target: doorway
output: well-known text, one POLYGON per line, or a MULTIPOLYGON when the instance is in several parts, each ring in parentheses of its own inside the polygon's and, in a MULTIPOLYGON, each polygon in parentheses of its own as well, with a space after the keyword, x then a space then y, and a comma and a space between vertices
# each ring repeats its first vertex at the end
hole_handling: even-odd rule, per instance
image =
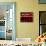
POLYGON ((16 32, 15 21, 15 3, 13 2, 4 2, 0 3, 0 40, 15 40, 16 36, 15 33, 16 35, 15 30, 16 32))
POLYGON ((40 11, 39 14, 39 35, 45 33, 46 31, 46 11, 40 11))

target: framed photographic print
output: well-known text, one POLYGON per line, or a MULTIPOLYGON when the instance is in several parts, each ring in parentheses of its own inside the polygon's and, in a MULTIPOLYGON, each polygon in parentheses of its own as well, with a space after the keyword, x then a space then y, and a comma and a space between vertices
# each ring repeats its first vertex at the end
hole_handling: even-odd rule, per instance
POLYGON ((15 40, 16 39, 15 34, 15 27, 16 29, 15 24, 15 13, 16 7, 15 2, 0 2, 0 40, 15 40))
POLYGON ((46 31, 46 11, 39 11, 39 35, 45 33, 46 31))
POLYGON ((39 0, 39 3, 42 4, 46 4, 46 0, 39 0))

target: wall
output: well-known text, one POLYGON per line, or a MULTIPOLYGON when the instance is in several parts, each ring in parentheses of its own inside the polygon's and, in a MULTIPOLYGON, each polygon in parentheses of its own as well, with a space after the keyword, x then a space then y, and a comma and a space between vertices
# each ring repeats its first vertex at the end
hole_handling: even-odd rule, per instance
POLYGON ((4 1, 0 1, 1 2, 16 2, 16 37, 19 38, 26 38, 24 37, 29 38, 36 38, 38 36, 39 32, 39 10, 46 10, 46 4, 41 5, 43 4, 38 4, 38 0, 2 0, 4 1), (21 23, 20 20, 20 12, 24 12, 22 11, 26 12, 25 11, 33 12, 33 22, 29 23, 21 23))

